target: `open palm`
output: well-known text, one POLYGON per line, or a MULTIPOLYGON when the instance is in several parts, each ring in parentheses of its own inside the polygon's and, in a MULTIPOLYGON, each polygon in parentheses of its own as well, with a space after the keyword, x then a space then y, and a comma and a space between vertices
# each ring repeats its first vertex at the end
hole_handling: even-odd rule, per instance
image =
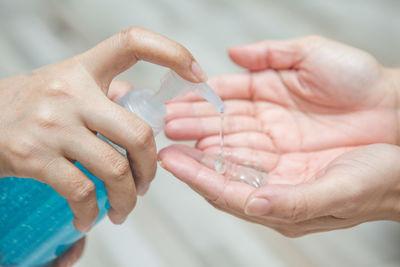
MULTIPOLYGON (((314 178, 316 173, 339 155, 355 147, 375 143, 397 143, 396 93, 385 69, 379 65, 373 57, 359 50, 317 37, 309 37, 290 41, 271 41, 230 49, 230 56, 237 64, 250 70, 246 73, 221 76, 209 80, 209 84, 224 100, 226 109, 225 128, 225 142, 227 155, 237 162, 263 169, 269 173, 269 183, 283 183, 294 184, 303 183, 314 178)), ((169 103, 166 130, 167 137, 177 140, 198 140, 196 147, 204 152, 219 153, 219 137, 220 117, 210 104, 194 96, 189 96, 184 99, 169 103)))
POLYGON ((167 124, 165 131, 168 137, 177 140, 197 140, 196 148, 180 145, 173 145, 162 150, 159 154, 161 165, 204 197, 215 207, 243 219, 270 227, 287 236, 295 237, 310 233, 350 227, 367 221, 378 220, 400 220, 400 213, 397 206, 400 189, 400 167, 396 162, 400 154, 400 148, 396 146, 398 138, 397 103, 398 79, 395 71, 383 68, 368 53, 317 37, 308 37, 289 41, 271 41, 230 49, 230 57, 239 65, 248 69, 247 73, 222 76, 211 79, 209 83, 223 99, 226 107, 225 130, 226 155, 234 162, 265 170, 268 174, 267 183, 258 188, 230 179, 229 175, 218 174, 213 168, 213 154, 219 153, 219 137, 220 117, 211 105, 192 95, 168 104, 167 124))

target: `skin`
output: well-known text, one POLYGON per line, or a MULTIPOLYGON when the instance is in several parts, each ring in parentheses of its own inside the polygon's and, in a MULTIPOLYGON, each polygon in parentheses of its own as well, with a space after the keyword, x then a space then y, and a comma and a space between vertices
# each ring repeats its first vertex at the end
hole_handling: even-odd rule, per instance
POLYGON ((112 222, 119 224, 123 222, 136 203, 136 192, 144 194, 155 174, 156 168, 156 146, 151 128, 137 116, 114 103, 107 96, 115 100, 120 94, 116 91, 109 91, 110 85, 115 76, 129 68, 141 60, 171 68, 184 78, 192 82, 204 81, 206 77, 189 51, 179 44, 163 36, 138 27, 130 27, 103 42, 86 52, 61 62, 36 70, 31 73, 0 80, 0 177, 12 176, 33 178, 49 185, 68 201, 74 216, 74 226, 78 231, 86 232, 90 229, 98 215, 98 211, 94 184, 73 163, 77 160, 105 183, 107 194, 111 207, 108 214, 112 222), (97 137, 95 133, 100 133, 113 142, 127 149, 128 158, 124 157, 108 144, 97 137))
MULTIPOLYGON (((49 266, 56 267, 67 267, 71 266, 77 262, 81 257, 83 253, 86 241, 86 237, 84 237, 78 241, 53 262, 49 264, 49 266)), ((132 86, 126 82, 116 81, 112 81, 109 88, 107 95, 108 98, 113 101, 116 102, 126 94, 130 90, 132 90, 132 86)))
POLYGON ((78 241, 63 254, 58 258, 51 264, 48 266, 55 267, 69 267, 76 263, 78 259, 82 256, 84 250, 85 242, 85 238, 82 238, 82 239, 78 241))
POLYGON ((168 137, 175 140, 197 140, 196 148, 179 145, 173 145, 161 151, 158 156, 162 166, 191 187, 215 207, 243 219, 270 227, 289 237, 296 237, 310 233, 350 227, 369 221, 380 220, 400 220, 400 169, 397 161, 400 157, 399 138, 399 104, 400 74, 398 70, 383 68, 372 56, 360 50, 319 37, 306 37, 285 41, 266 41, 229 49, 229 55, 234 62, 249 71, 243 73, 220 76, 209 80, 209 84, 225 102, 226 112, 224 128, 225 132, 226 158, 231 161, 265 170, 268 174, 268 183, 258 189, 216 173, 212 163, 219 150, 219 114, 207 103, 193 95, 169 103, 165 132, 168 137))

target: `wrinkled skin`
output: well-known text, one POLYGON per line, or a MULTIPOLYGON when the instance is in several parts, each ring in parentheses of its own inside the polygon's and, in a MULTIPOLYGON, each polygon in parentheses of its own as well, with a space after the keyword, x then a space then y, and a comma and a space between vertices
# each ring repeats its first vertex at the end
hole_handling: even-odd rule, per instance
POLYGON ((223 99, 226 107, 225 128, 226 157, 233 161, 263 169, 268 172, 268 183, 258 190, 246 184, 232 181, 216 173, 206 158, 219 152, 219 114, 207 103, 193 95, 169 103, 165 134, 173 140, 197 140, 196 149, 174 144, 158 153, 161 165, 206 198, 213 206, 243 219, 271 227, 285 235, 293 237, 311 233, 349 227, 371 220, 399 220, 400 170, 396 162, 400 155, 398 145, 398 95, 400 75, 399 71, 383 68, 370 54, 320 37, 307 37, 286 41, 265 41, 260 43, 231 48, 228 53, 235 63, 245 68, 249 72, 221 76, 210 79, 209 83, 223 99))

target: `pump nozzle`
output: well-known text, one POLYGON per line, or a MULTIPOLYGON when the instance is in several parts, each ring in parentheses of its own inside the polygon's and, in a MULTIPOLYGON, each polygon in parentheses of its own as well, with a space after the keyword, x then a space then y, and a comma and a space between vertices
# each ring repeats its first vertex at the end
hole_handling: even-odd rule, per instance
POLYGON ((152 98, 157 101, 163 104, 168 101, 174 98, 179 96, 183 96, 189 92, 193 92, 199 95, 205 99, 209 102, 216 108, 218 112, 224 112, 224 103, 216 93, 210 88, 208 84, 204 83, 193 83, 185 80, 176 73, 171 70, 161 79, 161 86, 159 90, 154 94, 152 98))

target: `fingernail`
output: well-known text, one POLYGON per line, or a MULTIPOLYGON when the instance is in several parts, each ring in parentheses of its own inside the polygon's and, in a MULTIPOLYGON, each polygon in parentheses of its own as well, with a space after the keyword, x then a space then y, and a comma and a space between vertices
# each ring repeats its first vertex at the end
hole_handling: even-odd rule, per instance
POLYGON ((148 184, 144 185, 139 185, 137 188, 137 194, 141 196, 145 195, 148 190, 150 185, 148 184))
POLYGON ((263 198, 253 198, 247 205, 245 208, 245 213, 250 216, 260 216, 268 214, 270 207, 270 203, 267 199, 263 198))
POLYGON ((207 79, 207 77, 203 70, 201 68, 199 64, 195 61, 193 61, 192 63, 191 70, 192 68, 192 73, 197 77, 199 82, 205 82, 207 79))

